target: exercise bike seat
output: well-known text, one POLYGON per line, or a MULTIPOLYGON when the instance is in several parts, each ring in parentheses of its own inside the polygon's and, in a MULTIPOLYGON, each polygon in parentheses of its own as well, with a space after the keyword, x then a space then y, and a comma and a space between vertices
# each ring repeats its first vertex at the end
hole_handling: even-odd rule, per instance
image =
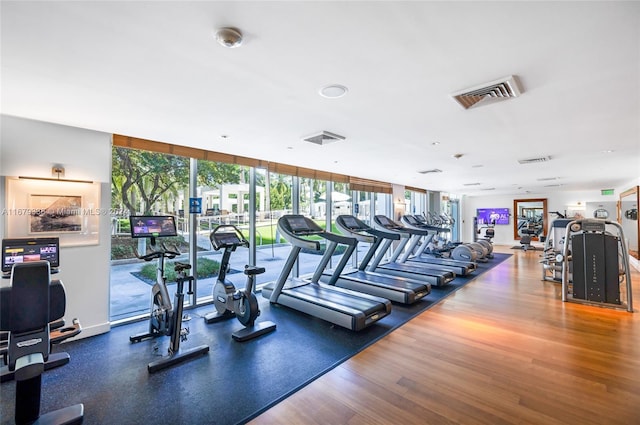
POLYGON ((244 273, 244 274, 249 276, 254 275, 262 274, 266 271, 264 267, 250 266, 245 266, 244 273))
POLYGON ((192 268, 190 264, 186 263, 179 262, 175 262, 174 268, 176 272, 180 272, 182 271, 189 270, 192 268))

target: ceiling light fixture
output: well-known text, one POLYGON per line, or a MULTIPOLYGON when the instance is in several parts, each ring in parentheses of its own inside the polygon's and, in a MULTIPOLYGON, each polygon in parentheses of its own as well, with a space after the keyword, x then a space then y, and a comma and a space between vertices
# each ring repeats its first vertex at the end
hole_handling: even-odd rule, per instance
POLYGON ((321 88, 319 91, 320 95, 326 98, 339 98, 344 96, 348 92, 348 88, 345 86, 337 84, 333 84, 321 88))
POLYGON ((242 33, 238 29, 230 27, 225 27, 217 30, 214 35, 216 40, 223 46, 229 48, 234 48, 238 47, 242 44, 243 40, 242 33))

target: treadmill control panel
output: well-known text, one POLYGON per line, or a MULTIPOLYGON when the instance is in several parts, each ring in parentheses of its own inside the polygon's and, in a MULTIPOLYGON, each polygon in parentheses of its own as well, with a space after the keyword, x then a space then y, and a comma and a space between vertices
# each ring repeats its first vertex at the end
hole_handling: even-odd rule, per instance
POLYGON ((352 230, 359 230, 363 228, 360 226, 355 218, 351 216, 342 216, 341 219, 344 226, 352 230))
POLYGON ((305 235, 323 232, 323 229, 318 226, 312 221, 303 216, 289 216, 285 217, 289 230, 294 234, 301 235, 305 235))

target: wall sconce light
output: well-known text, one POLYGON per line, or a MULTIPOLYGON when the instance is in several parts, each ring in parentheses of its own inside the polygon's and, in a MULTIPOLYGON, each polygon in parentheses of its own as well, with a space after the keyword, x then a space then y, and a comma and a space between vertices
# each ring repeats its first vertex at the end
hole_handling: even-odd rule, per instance
POLYGON ((62 178, 65 176, 65 169, 62 165, 58 164, 54 164, 51 169, 52 178, 46 177, 17 176, 20 179, 38 180, 49 181, 71 182, 78 183, 87 183, 92 184, 95 182, 87 180, 66 179, 62 178))
POLYGON ((63 166, 58 164, 56 164, 52 166, 52 176, 57 178, 60 179, 60 177, 64 177, 65 173, 65 170, 63 166))

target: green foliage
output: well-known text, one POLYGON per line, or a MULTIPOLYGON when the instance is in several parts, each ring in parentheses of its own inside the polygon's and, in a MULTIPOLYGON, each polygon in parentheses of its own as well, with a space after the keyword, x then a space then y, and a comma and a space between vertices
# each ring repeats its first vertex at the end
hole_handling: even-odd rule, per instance
POLYGON ((133 247, 129 244, 125 245, 121 244, 112 244, 111 251, 111 259, 135 258, 133 247))
POLYGON ((128 219, 118 219, 118 223, 120 231, 123 233, 130 233, 130 220, 128 219))
POLYGON ((279 179, 278 181, 272 181, 270 191, 270 210, 278 210, 291 209, 292 205, 291 195, 291 185, 279 179))
MULTIPOLYGON (((131 237, 117 236, 111 238, 111 260, 131 259, 136 258, 134 250, 137 246, 137 240, 133 240, 131 237)), ((162 241, 169 246, 178 248, 179 252, 184 252, 188 250, 189 244, 181 235, 176 237, 167 237, 162 239, 162 241)))
POLYGON ((208 161, 198 161, 198 185, 205 186, 214 186, 226 183, 239 183, 245 179, 246 167, 234 164, 230 164, 208 161))
MULTIPOLYGON (((207 258, 197 257, 197 266, 198 272, 197 277, 200 279, 216 276, 218 272, 220 265, 218 261, 212 260, 207 258)), ((155 262, 149 262, 142 267, 140 274, 145 278, 152 281, 156 281, 157 265, 155 262)), ((175 262, 167 261, 165 264, 165 274, 168 283, 174 282, 176 281, 175 262)))
MULTIPOLYGON (((189 183, 189 158, 179 156, 120 147, 112 147, 112 208, 124 207, 131 214, 138 212, 145 214, 151 214, 154 209, 169 212, 173 209, 173 200, 178 197, 179 193, 187 188, 189 183), (145 205, 142 212, 141 205, 145 205)), ((198 186, 214 186, 225 183, 239 183, 246 178, 247 168, 234 164, 228 164, 209 161, 198 161, 198 186)))
POLYGON ((123 205, 132 215, 140 209, 139 204, 143 201, 144 209, 142 213, 149 214, 156 203, 160 201, 167 201, 166 196, 167 192, 177 196, 178 191, 188 186, 189 159, 184 157, 119 147, 113 147, 112 152, 112 202, 114 206, 123 205))

